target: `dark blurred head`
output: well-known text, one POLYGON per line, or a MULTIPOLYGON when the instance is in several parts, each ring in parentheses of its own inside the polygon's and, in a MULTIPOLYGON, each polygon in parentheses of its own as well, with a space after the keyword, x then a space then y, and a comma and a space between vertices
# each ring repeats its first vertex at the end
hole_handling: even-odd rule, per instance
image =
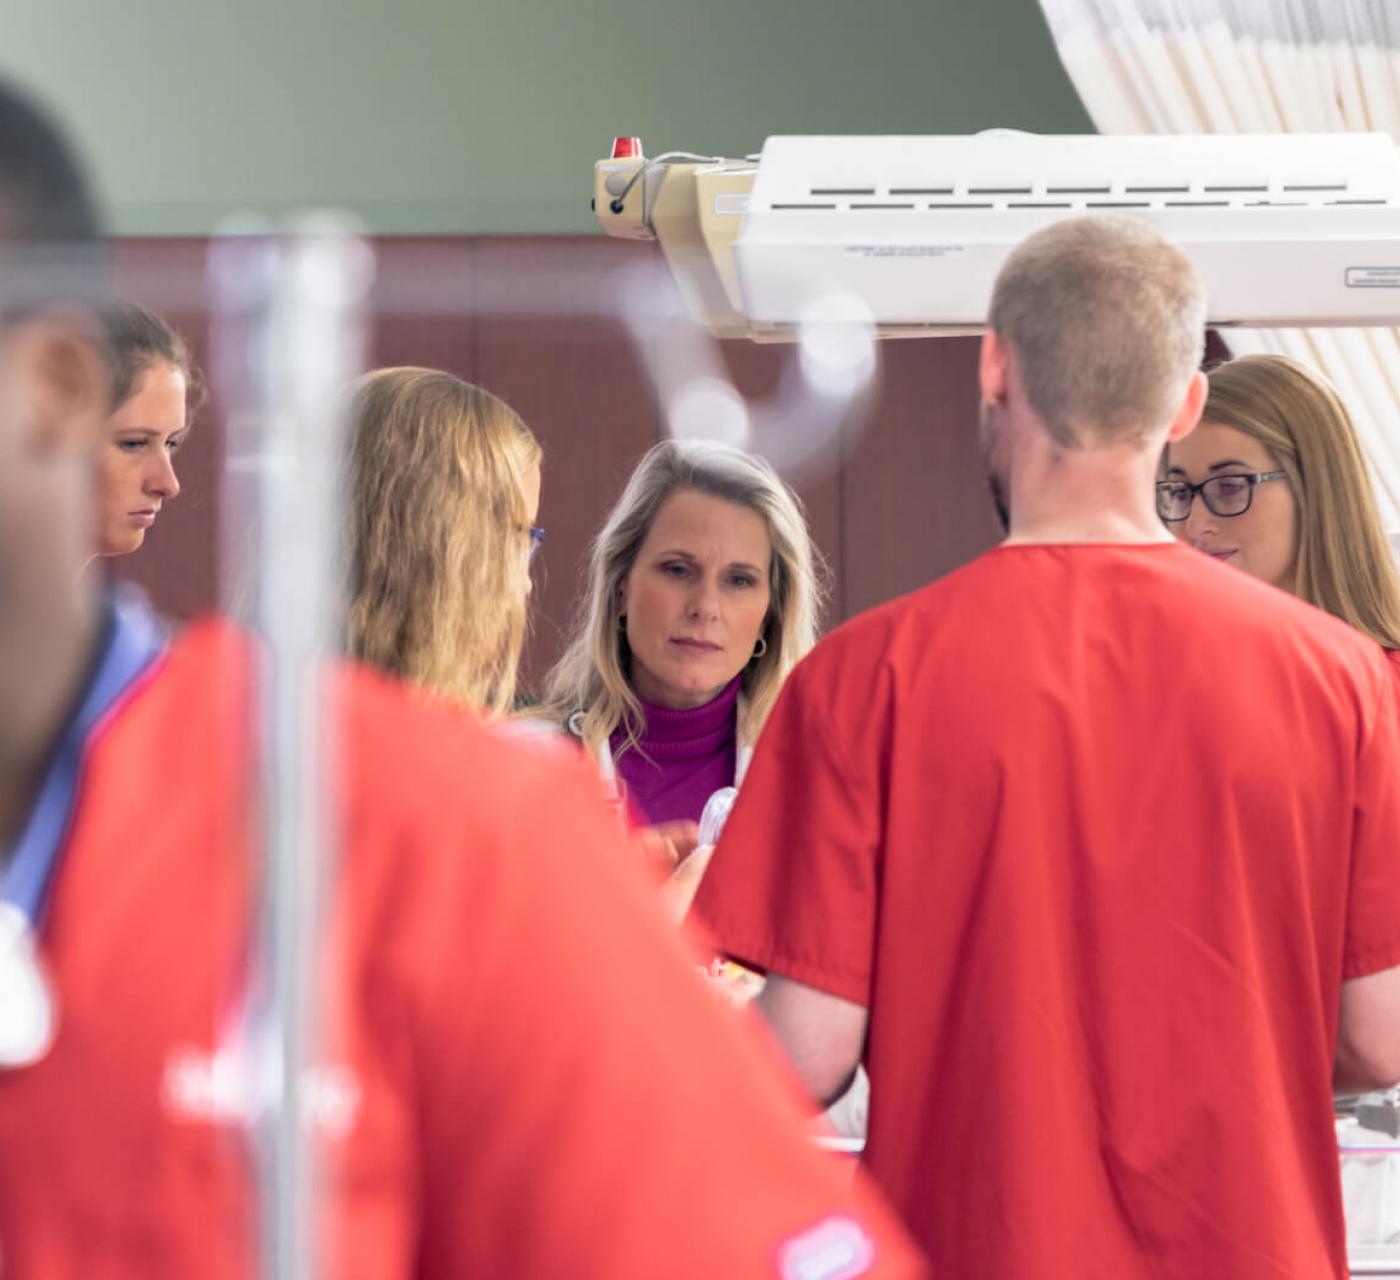
POLYGON ((15 89, 0 83, 0 627, 23 626, 26 611, 41 619, 57 617, 81 595, 76 584, 90 550, 93 470, 111 383, 99 324, 92 319, 106 287, 97 211, 73 150, 53 122, 15 89))
POLYGON ((0 83, 0 239, 8 243, 23 242, 92 244, 99 239, 100 231, 95 204, 73 151, 55 125, 33 104, 10 87, 0 83))

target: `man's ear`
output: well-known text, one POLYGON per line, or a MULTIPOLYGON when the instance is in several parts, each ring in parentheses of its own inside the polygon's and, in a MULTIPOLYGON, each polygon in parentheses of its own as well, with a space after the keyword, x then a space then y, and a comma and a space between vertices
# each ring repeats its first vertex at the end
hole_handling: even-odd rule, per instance
POLYGON ((1208 380, 1204 373, 1198 371, 1193 374, 1184 397, 1169 427, 1166 439, 1168 443, 1174 443, 1189 435, 1199 421, 1206 401, 1208 390, 1208 380))
POLYGON ((1008 378, 1009 350, 1004 341, 992 330, 988 329, 983 335, 979 361, 979 383, 983 405, 997 406, 1006 403, 1008 392, 1008 378))
POLYGON ((89 452, 97 445, 99 429, 107 413, 110 391, 110 369, 102 349, 98 328, 92 317, 80 312, 56 311, 16 324, 7 341, 6 374, 14 388, 24 388, 23 420, 30 426, 30 446, 44 452, 89 452))

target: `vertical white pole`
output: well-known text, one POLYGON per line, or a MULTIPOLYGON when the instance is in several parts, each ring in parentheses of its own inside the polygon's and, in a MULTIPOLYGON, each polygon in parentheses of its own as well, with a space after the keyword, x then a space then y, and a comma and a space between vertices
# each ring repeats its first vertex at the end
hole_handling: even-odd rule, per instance
POLYGON ((328 801, 334 776, 337 738, 324 697, 326 658, 336 650, 341 580, 340 480, 345 446, 343 423, 347 384, 363 366, 365 309, 374 263, 367 245, 337 220, 323 215, 300 219, 281 236, 232 236, 216 243, 211 258, 217 377, 227 392, 230 478, 225 544, 231 608, 259 637, 256 817, 260 818, 259 912, 251 955, 246 1051, 257 1151, 261 1273, 270 1280, 309 1280, 317 1275, 315 1125, 321 920, 335 866, 338 833, 328 801))

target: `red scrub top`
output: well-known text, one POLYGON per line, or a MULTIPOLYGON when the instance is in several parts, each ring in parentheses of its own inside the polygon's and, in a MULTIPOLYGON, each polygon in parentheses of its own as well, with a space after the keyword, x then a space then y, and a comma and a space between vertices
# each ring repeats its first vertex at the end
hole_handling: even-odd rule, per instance
MULTIPOLYGON (((692 975, 689 958, 660 919, 584 764, 550 762, 506 744, 469 716, 414 703, 392 684, 357 670, 333 678, 343 854, 324 953, 325 1048, 307 1078, 325 1173, 323 1273, 339 1280, 529 1277, 902 1277, 923 1274, 887 1211, 840 1166, 808 1146, 790 1089, 767 1068, 764 1050, 692 975)), ((248 662, 245 644, 227 628, 203 627, 177 642, 160 670, 93 742, 41 943, 58 992, 61 1031, 51 1053, 34 1067, 0 1072, 0 1264, 4 1275, 47 1280, 247 1279, 256 1256, 246 1123, 251 1105, 235 1060, 248 968, 248 662)))
POLYGON ((1177 543, 1134 546, 1001 547, 931 587, 862 616, 835 632, 797 669, 775 709, 696 905, 705 924, 736 958, 869 1007, 870 1168, 940 1273, 964 1280, 1313 1279, 1345 1275, 1343 1222, 1330 1088, 1342 981, 1400 963, 1400 749, 1393 683, 1377 646, 1341 622, 1177 543))

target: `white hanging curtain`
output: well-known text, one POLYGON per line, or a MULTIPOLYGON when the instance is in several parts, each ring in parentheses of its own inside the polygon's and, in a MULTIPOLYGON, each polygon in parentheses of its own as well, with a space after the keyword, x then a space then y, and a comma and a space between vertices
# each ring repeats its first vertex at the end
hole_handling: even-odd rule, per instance
MULTIPOLYGON (((1226 133, 1386 131, 1400 142, 1400 4, 1393 0, 1040 0, 1062 61, 1098 130, 1103 133, 1226 133)), ((1325 372, 1348 403, 1370 460, 1383 520, 1400 548, 1400 330, 1330 329, 1228 330, 1227 341, 1233 352, 1269 351, 1286 353, 1325 372)))

